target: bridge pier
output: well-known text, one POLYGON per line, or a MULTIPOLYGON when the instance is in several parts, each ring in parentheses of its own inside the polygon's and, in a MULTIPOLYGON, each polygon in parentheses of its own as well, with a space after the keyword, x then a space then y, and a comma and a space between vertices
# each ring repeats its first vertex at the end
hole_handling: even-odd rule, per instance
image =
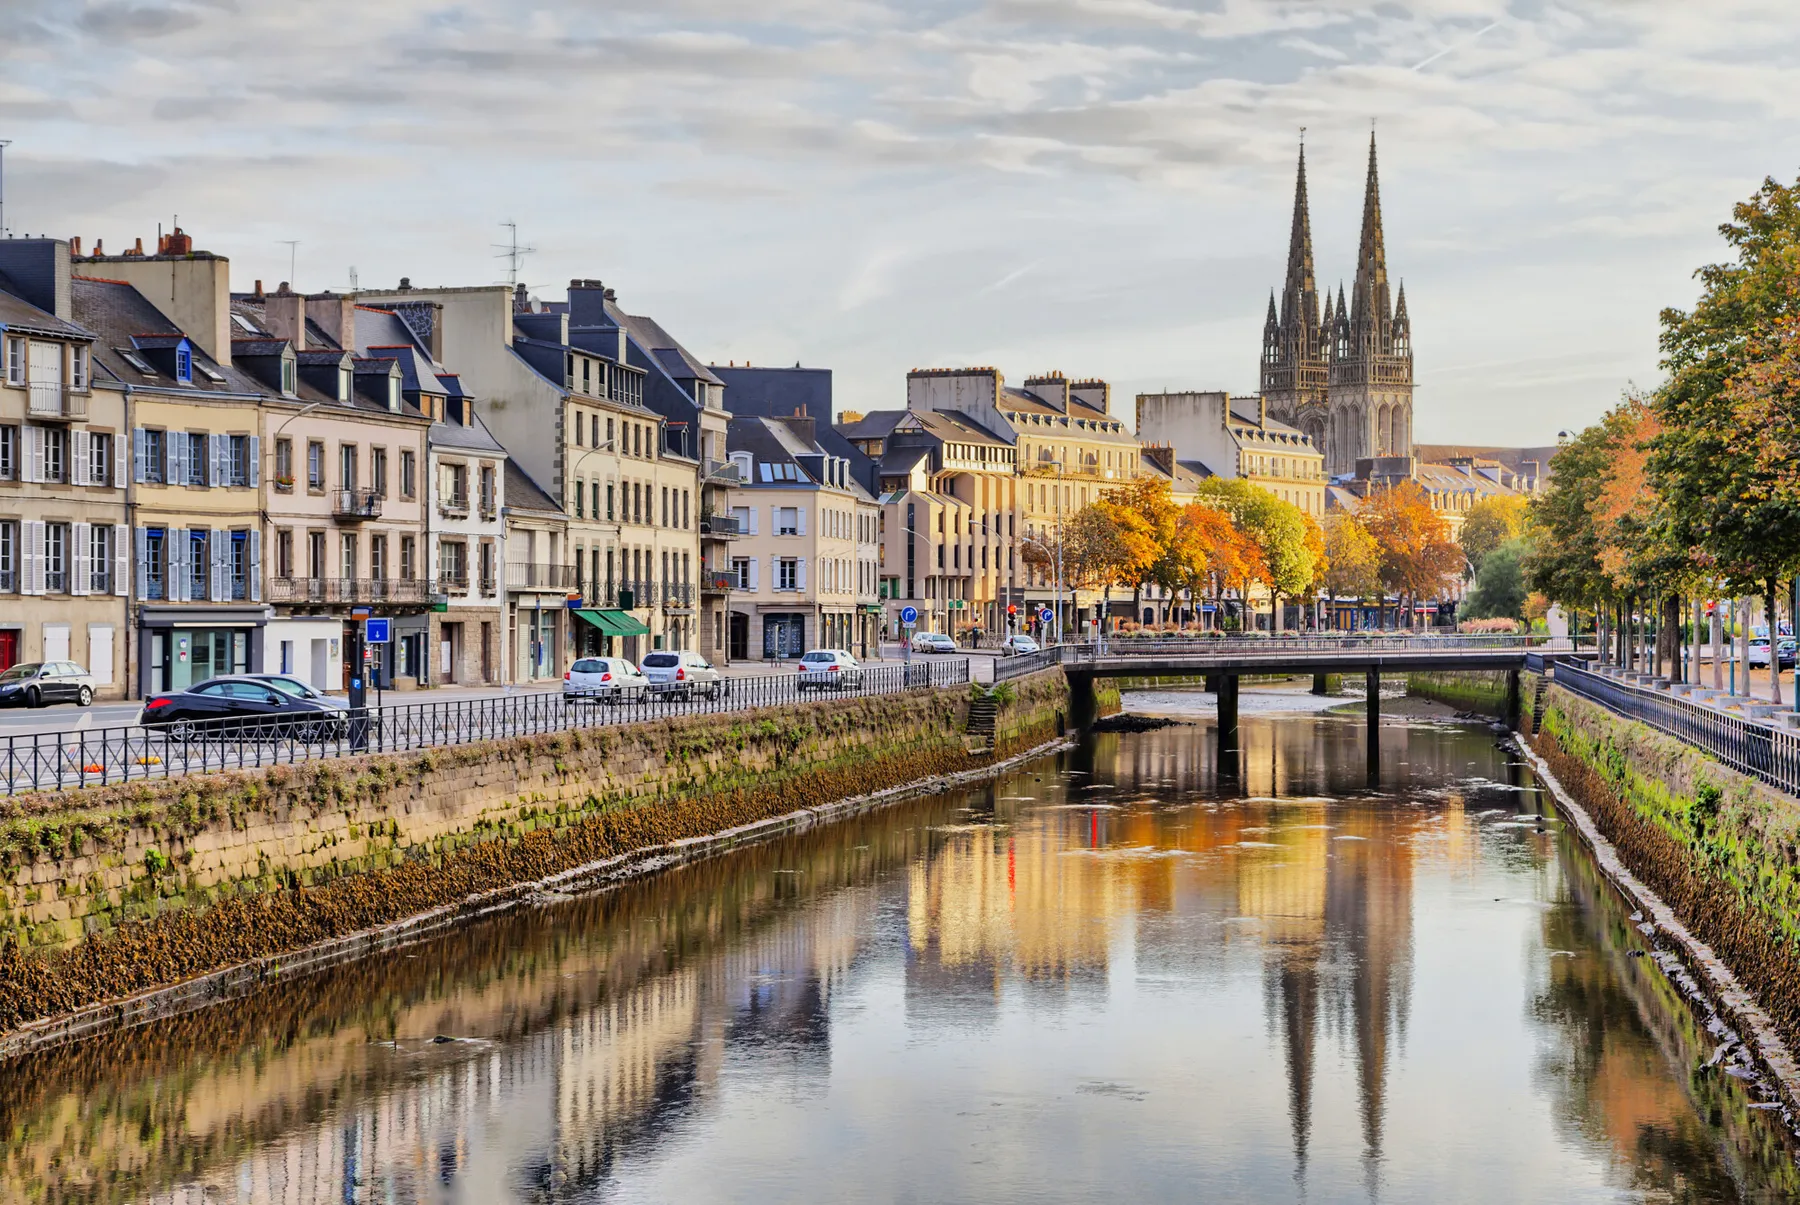
POLYGON ((1235 777, 1238 771, 1239 737, 1239 676, 1235 674, 1219 675, 1217 694, 1217 707, 1219 770, 1221 776, 1235 777))
POLYGON ((1316 696, 1325 696, 1328 692, 1328 675, 1323 672, 1314 672, 1311 693, 1316 696))
POLYGON ((1521 675, 1519 670, 1514 669, 1507 671, 1505 714, 1504 718, 1509 728, 1517 729, 1520 723, 1522 703, 1521 682, 1521 675))
POLYGON ((1372 784, 1379 780, 1380 681, 1380 670, 1370 667, 1366 672, 1365 679, 1367 719, 1366 726, 1367 769, 1369 779, 1372 784))

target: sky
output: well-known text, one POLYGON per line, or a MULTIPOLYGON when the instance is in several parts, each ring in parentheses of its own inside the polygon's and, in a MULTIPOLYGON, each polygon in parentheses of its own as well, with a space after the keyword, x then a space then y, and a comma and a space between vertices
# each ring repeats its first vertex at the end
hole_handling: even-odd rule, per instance
POLYGON ((1352 276, 1369 131, 1378 130, 1389 273, 1406 284, 1416 352, 1415 434, 1420 441, 1541 445, 1598 417, 1628 386, 1656 384, 1658 310, 1692 304, 1694 268, 1725 255, 1716 229, 1763 178, 1800 171, 1799 26, 1791 0, 1546 2, 1482 0, 481 0, 444 4, 391 0, 0 0, 0 139, 5 139, 6 224, 14 233, 103 238, 110 253, 179 220, 200 247, 231 257, 234 288, 288 279, 309 292, 329 288, 481 284, 507 279, 507 221, 529 248, 519 274, 535 295, 558 300, 570 277, 603 278, 630 312, 652 314, 704 360, 831 367, 840 411, 902 406, 908 368, 992 364, 1014 382, 1047 371, 1107 379, 1126 418, 1137 391, 1184 388, 1255 391, 1262 318, 1285 267, 1296 147, 1304 126, 1320 284, 1352 276))

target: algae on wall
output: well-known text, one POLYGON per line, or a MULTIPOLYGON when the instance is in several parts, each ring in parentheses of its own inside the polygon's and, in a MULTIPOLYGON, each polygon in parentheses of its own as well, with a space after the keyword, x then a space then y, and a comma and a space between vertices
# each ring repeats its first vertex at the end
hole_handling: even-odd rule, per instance
POLYGON ((1507 702, 1507 671, 1416 671, 1406 674, 1408 694, 1429 699, 1461 710, 1504 718, 1507 702))

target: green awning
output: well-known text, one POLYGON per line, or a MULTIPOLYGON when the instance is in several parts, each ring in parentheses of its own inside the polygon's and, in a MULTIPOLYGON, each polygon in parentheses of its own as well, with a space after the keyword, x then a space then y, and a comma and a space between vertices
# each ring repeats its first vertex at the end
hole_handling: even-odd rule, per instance
POLYGON ((574 613, 606 635, 622 637, 648 635, 649 629, 629 613, 613 610, 578 609, 574 613))

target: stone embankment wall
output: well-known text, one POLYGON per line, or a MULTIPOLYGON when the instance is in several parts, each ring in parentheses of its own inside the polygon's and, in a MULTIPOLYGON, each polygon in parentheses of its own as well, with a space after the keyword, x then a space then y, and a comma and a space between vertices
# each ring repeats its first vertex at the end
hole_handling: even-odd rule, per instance
POLYGON ((1800 802, 1710 759, 1692 747, 1550 685, 1539 725, 1531 732, 1531 687, 1521 723, 1533 748, 1617 850, 1622 861, 1673 910, 1695 937, 1706 943, 1756 997, 1792 1050, 1800 1036, 1800 802))
POLYGON ((0 801, 0 1035, 29 1022, 238 964, 305 947, 637 850, 712 834, 873 792, 990 765, 1061 735, 1068 721, 1068 684, 1058 669, 1013 682, 1012 699, 999 709, 992 743, 968 739, 968 688, 821 701, 787 708, 669 719, 450 747, 414 754, 345 758, 0 801))
POLYGON ((1464 711, 1499 717, 1504 715, 1507 699, 1507 674, 1500 671, 1435 671, 1407 673, 1406 677, 1409 695, 1426 698, 1464 711))

